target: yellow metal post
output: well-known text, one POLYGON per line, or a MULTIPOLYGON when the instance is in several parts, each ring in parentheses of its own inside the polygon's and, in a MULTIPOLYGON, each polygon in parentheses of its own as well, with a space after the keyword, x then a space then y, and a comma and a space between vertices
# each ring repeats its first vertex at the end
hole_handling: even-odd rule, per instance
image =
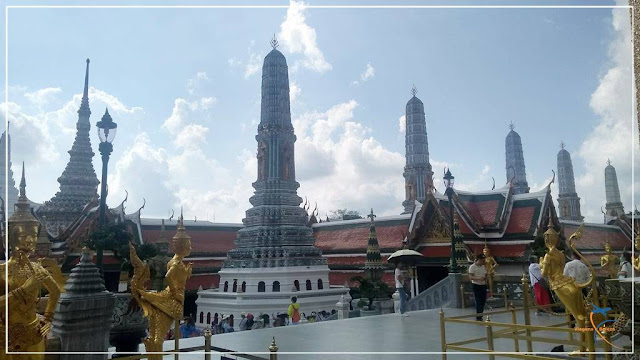
MULTIPOLYGON (((530 317, 529 298, 530 297, 529 292, 529 280, 527 274, 523 274, 523 276, 521 280, 523 289, 522 289, 524 309, 524 315, 525 325, 531 325, 530 317)), ((525 332, 527 339, 527 350, 529 353, 533 352, 532 346, 531 335, 531 330, 527 328, 525 332)))
MULTIPOLYGON (((517 323, 517 314, 514 306, 512 302, 510 305, 510 307, 512 318, 512 322, 515 326, 517 323)), ((515 352, 519 352, 519 341, 518 339, 514 339, 514 350, 515 352)), ((517 333, 517 328, 514 327, 513 334, 516 335, 517 333)))
POLYGON ((269 359, 272 360, 277 360, 277 355, 278 347, 275 341, 275 337, 273 337, 271 345, 269 347, 270 355, 269 359))
MULTIPOLYGON (((487 338, 487 342, 488 350, 492 351, 494 350, 494 346, 492 326, 490 321, 490 317, 488 314, 486 317, 485 323, 487 338)), ((492 354, 490 354, 489 357, 490 360, 495 360, 495 356, 492 354)))
POLYGON ((174 358, 175 360, 179 360, 179 354, 178 354, 180 350, 179 344, 180 334, 180 319, 176 319, 174 325, 174 335, 175 353, 174 358))
POLYGON ((596 360, 595 347, 595 343, 593 333, 589 332, 586 333, 587 343, 587 350, 589 353, 589 360, 596 360))
POLYGON ((445 324, 444 317, 444 313, 442 309, 442 307, 439 313, 440 321, 441 345, 442 355, 443 360, 447 360, 446 351, 447 348, 446 343, 445 324))
POLYGON ((601 332, 606 341, 603 342, 603 346, 605 354, 605 360, 612 360, 612 348, 610 344, 608 343, 610 340, 610 332, 605 329, 601 332))
POLYGON ((207 328, 204 333, 205 345, 204 349, 205 353, 205 360, 211 360, 211 340, 212 334, 209 328, 207 328))
POLYGON ((461 302, 461 306, 464 310, 465 306, 465 299, 464 290, 464 286, 462 283, 460 286, 461 302))
MULTIPOLYGON (((568 327, 571 328, 572 322, 570 311, 569 313, 567 310, 566 314, 567 322, 568 327)), ((573 341, 573 332, 568 332, 569 341, 573 341)))

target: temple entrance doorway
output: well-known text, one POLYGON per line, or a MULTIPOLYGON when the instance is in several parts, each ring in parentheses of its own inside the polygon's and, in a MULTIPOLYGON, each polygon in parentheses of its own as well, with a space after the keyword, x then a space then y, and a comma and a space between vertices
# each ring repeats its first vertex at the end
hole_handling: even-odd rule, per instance
POLYGON ((448 267, 435 265, 423 266, 417 266, 418 290, 418 294, 424 291, 430 287, 448 276, 449 271, 448 267))

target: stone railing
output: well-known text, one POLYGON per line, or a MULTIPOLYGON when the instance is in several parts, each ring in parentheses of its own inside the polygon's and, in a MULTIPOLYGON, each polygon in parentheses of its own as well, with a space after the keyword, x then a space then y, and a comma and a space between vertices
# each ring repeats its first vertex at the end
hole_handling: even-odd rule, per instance
POLYGON ((407 302, 407 311, 425 310, 448 306, 451 301, 453 296, 455 296, 453 282, 451 277, 447 277, 430 287, 407 302))

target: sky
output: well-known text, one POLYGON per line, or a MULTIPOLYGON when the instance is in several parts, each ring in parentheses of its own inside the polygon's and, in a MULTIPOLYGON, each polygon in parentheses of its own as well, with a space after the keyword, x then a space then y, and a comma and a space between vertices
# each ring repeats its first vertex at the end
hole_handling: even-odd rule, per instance
MULTIPOLYGON (((531 191, 542 190, 551 180, 562 140, 572 156, 577 189, 585 221, 602 223, 601 207, 605 204, 604 169, 608 158, 616 168, 625 211, 632 210, 632 152, 638 153, 638 134, 632 107, 631 36, 628 9, 552 9, 360 8, 356 9, 312 8, 329 2, 280 1, 281 8, 102 8, 9 8, 8 13, 8 80, 8 88, 2 90, 2 120, 11 120, 13 173, 18 174, 22 160, 26 163, 28 197, 42 203, 59 191, 57 180, 68 161, 83 85, 86 58, 90 58, 89 98, 92 125, 108 110, 119 127, 109 165, 107 204, 115 208, 128 194, 127 213, 135 212, 146 201, 143 217, 166 217, 183 205, 185 218, 238 223, 245 216, 257 170, 255 137, 260 114, 261 65, 274 33, 289 64, 292 119, 296 135, 296 172, 300 196, 317 205, 321 217, 340 207, 367 213, 371 207, 378 216, 401 214, 404 197, 404 111, 414 83, 425 106, 430 156, 436 188, 442 192, 442 171, 448 165, 460 190, 479 191, 506 184, 505 141, 511 121, 522 138, 527 178, 531 191)), ((96 173, 102 168, 95 125, 91 135, 96 173)), ((557 183, 551 193, 557 199, 557 183)), ((636 188, 640 173, 635 169, 636 188)))

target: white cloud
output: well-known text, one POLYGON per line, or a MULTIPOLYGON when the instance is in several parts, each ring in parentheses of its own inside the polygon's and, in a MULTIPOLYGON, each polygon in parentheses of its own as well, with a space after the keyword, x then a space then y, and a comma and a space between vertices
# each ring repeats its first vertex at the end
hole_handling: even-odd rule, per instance
POLYGON ((171 114, 165 121, 162 126, 164 128, 168 130, 172 134, 176 134, 184 124, 184 118, 189 110, 195 110, 198 106, 198 102, 190 102, 182 98, 177 98, 174 102, 174 106, 171 114))
POLYGON ((406 131, 406 115, 402 115, 399 119, 399 132, 401 133, 405 133, 406 131))
POLYGON ((287 51, 293 54, 301 54, 305 57, 295 65, 292 70, 294 70, 299 66, 318 72, 323 72, 331 70, 332 66, 326 61, 322 52, 319 48, 317 42, 315 29, 310 26, 306 23, 305 10, 305 5, 301 0, 300 2, 292 0, 288 9, 286 17, 280 28, 280 32, 277 38, 287 51))
POLYGON ((41 89, 34 92, 28 93, 24 93, 24 97, 28 99, 32 103, 37 106, 43 106, 47 104, 57 95, 62 92, 61 88, 57 87, 49 87, 47 88, 41 89))
MULTIPOLYGON (((609 158, 616 168, 622 201, 626 211, 631 211, 631 200, 633 196, 631 191, 632 163, 632 146, 637 154, 640 150, 638 145, 637 124, 632 106, 632 61, 631 33, 628 10, 624 9, 613 9, 613 27, 615 31, 615 37, 610 45, 610 54, 611 67, 600 79, 599 85, 592 94, 590 104, 591 108, 600 120, 593 130, 581 143, 574 159, 574 169, 576 165, 576 160, 582 163, 585 172, 576 175, 576 185, 578 194, 582 199, 582 212, 587 221, 602 222, 600 207, 605 205, 604 169, 609 158)), ((636 179, 640 179, 640 172, 637 166, 635 175, 636 179)), ((640 182, 636 181, 635 186, 640 188, 640 182)), ((617 1, 625 6, 624 1, 617 1)))
POLYGON ((290 102, 293 103, 296 99, 299 94, 300 94, 301 90, 300 86, 295 81, 291 80, 290 83, 290 102))
POLYGON ((202 109, 206 110, 212 107, 217 101, 218 100, 214 97, 204 97, 199 100, 200 104, 199 104, 202 109))
MULTIPOLYGON (((71 147, 75 138, 78 116, 77 111, 80 105, 82 94, 75 94, 67 101, 57 108, 50 108, 52 102, 38 101, 50 94, 59 94, 56 90, 52 91, 47 88, 27 93, 24 88, 14 87, 16 99, 25 99, 24 104, 13 103, 1 104, 0 121, 4 121, 5 114, 4 109, 8 109, 8 119, 11 123, 10 133, 12 140, 12 163, 15 174, 19 169, 19 164, 24 160, 27 167, 29 176, 29 196, 33 201, 42 202, 51 198, 58 190, 59 185, 55 180, 63 171, 69 159, 67 152, 71 147)), ((90 119, 92 126, 90 133, 91 142, 96 154, 98 139, 93 125, 102 115, 106 106, 120 129, 127 129, 116 138, 116 148, 112 157, 117 156, 121 150, 133 137, 126 134, 138 126, 146 114, 141 107, 128 107, 118 98, 101 90, 89 87, 89 99, 93 114, 90 119)), ((94 156, 94 169, 99 170, 100 162, 99 156, 94 156)))
POLYGON ((262 67, 262 56, 258 53, 254 51, 255 42, 252 40, 248 48, 248 59, 245 68, 245 73, 244 75, 246 79, 260 71, 262 67))
POLYGON ((242 64, 242 61, 234 57, 232 57, 227 60, 229 65, 229 66, 234 67, 238 66, 242 64))
POLYGON ((198 148, 202 144, 206 143, 206 136, 209 130, 209 129, 199 124, 189 124, 182 129, 175 138, 174 143, 177 148, 190 148, 188 149, 198 148))
POLYGON ((323 112, 313 111, 305 113, 293 120, 298 140, 296 144, 296 178, 301 184, 299 195, 308 197, 312 201, 317 201, 321 215, 338 208, 349 208, 364 212, 373 207, 377 215, 400 214, 404 193, 404 181, 401 175, 405 160, 403 155, 390 151, 370 135, 371 130, 355 119, 355 111, 358 105, 354 99, 334 106, 323 112))
POLYGON ((374 77, 375 75, 375 70, 371 64, 372 63, 368 63, 365 70, 361 75, 361 80, 363 81, 367 81, 374 77))
POLYGON ((192 95, 196 92, 200 85, 203 81, 207 81, 210 79, 205 71, 201 71, 196 73, 196 75, 192 78, 188 79, 186 82, 186 89, 188 93, 192 95))

